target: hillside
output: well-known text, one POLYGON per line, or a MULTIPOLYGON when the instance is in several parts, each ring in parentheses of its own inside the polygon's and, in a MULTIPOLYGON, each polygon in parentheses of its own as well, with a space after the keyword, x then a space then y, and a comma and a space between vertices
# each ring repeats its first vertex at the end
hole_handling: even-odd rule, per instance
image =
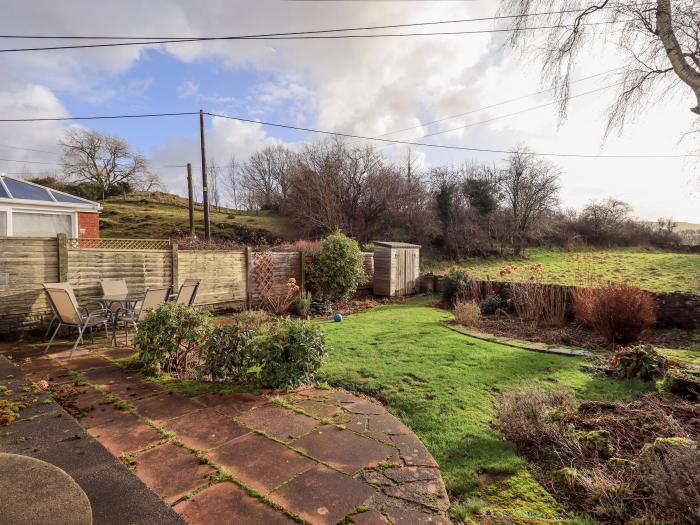
MULTIPOLYGON (((180 231, 186 233, 189 229, 187 199, 171 194, 157 192, 155 193, 136 193, 121 197, 111 197, 104 202, 101 217, 101 235, 106 238, 168 238, 180 231)), ((252 244, 276 239, 285 240, 290 239, 291 233, 284 220, 278 216, 266 212, 252 213, 223 209, 219 211, 212 207, 210 213, 212 235, 241 243, 252 244)), ((204 236, 203 209, 201 205, 195 205, 195 226, 198 236, 204 236)))

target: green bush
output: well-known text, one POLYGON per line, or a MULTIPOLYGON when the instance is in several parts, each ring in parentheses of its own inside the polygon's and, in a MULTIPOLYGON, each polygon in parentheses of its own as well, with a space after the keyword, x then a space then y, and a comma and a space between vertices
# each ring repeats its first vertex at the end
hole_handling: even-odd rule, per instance
POLYGON ((491 315, 495 314, 497 310, 501 307, 502 301, 501 297, 496 294, 490 294, 480 303, 480 307, 482 315, 491 315))
POLYGON ((467 300, 472 298, 472 293, 474 286, 473 278, 465 271, 453 267, 444 279, 442 296, 444 301, 449 303, 453 303, 459 300, 467 300))
POLYGON ((154 367, 158 366, 164 371, 186 371, 196 363, 197 352, 202 345, 206 343, 211 331, 211 316, 207 312, 197 311, 192 306, 167 302, 149 311, 144 319, 139 323, 138 330, 134 342, 139 351, 139 359, 144 363, 154 367))
POLYGON ((290 319, 281 319, 263 331, 255 338, 254 349, 254 359, 259 368, 259 381, 262 386, 276 388, 294 388, 300 385, 312 382, 318 369, 327 355, 323 333, 318 326, 310 322, 290 319))
POLYGON ((344 300, 350 298, 355 292, 360 284, 365 281, 366 277, 364 269, 364 258, 356 241, 344 235, 339 230, 323 239, 321 250, 314 261, 310 266, 308 273, 311 282, 319 295, 332 300, 344 300))
POLYGON ((247 381, 250 377, 250 369, 256 364, 254 355, 253 342, 258 331, 265 325, 271 322, 270 317, 266 312, 259 310, 241 312, 235 315, 231 326, 215 328, 209 337, 206 345, 202 346, 200 352, 200 365, 199 372, 200 376, 208 376, 213 380, 224 380, 247 381))

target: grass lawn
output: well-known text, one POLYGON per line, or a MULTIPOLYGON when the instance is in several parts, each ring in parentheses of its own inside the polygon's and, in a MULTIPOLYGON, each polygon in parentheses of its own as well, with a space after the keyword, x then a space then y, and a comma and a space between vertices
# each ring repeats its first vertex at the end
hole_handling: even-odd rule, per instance
MULTIPOLYGON (((159 193, 151 195, 128 195, 126 202, 119 197, 113 197, 102 203, 104 208, 101 218, 104 224, 101 230, 102 236, 108 238, 169 238, 173 229, 178 228, 186 232, 189 228, 189 217, 186 199, 175 195, 159 193)), ((240 212, 231 213, 210 208, 210 216, 212 233, 226 235, 232 224, 240 224, 247 227, 266 230, 284 239, 288 238, 290 233, 285 221, 277 216, 264 212, 257 214, 244 214, 240 212)), ((198 204, 195 208, 195 226, 198 233, 203 236, 203 209, 198 204)))
POLYGON ((629 399, 646 388, 641 382, 616 380, 594 376, 581 370, 583 359, 530 352, 470 338, 444 327, 441 322, 452 317, 448 312, 426 306, 427 297, 413 299, 404 304, 380 307, 347 318, 341 323, 324 322, 322 325, 332 350, 322 370, 325 378, 330 384, 373 394, 386 402, 388 409, 406 423, 423 441, 440 465, 454 504, 458 499, 465 503, 464 508, 474 504, 476 496, 483 498, 491 511, 508 515, 520 522, 534 523, 543 520, 566 521, 558 505, 524 470, 525 463, 491 425, 494 414, 492 402, 494 394, 513 388, 536 384, 549 388, 571 387, 580 396, 590 399, 629 399))
POLYGON ((510 280, 526 279, 528 275, 527 269, 534 264, 541 264, 543 268, 543 278, 548 282, 575 285, 584 285, 593 281, 611 281, 624 282, 654 291, 685 291, 700 290, 700 253, 689 254, 630 248, 567 252, 556 249, 539 248, 526 250, 527 259, 487 258, 472 258, 463 260, 456 264, 449 262, 425 260, 424 269, 436 272, 447 272, 451 266, 457 266, 471 272, 476 276, 496 280, 502 279, 499 271, 508 265, 515 271, 506 278, 510 280))

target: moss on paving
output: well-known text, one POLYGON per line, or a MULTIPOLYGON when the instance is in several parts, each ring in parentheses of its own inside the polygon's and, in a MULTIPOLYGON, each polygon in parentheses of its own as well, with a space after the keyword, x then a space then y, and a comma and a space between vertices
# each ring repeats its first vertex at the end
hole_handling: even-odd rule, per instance
POLYGON ((492 426, 494 393, 533 384, 549 388, 571 388, 581 397, 589 399, 629 399, 649 387, 636 380, 623 381, 592 375, 581 368, 586 359, 531 352, 471 338, 448 329, 441 323, 452 317, 449 312, 425 306, 428 298, 415 298, 402 305, 385 306, 348 317, 342 323, 322 322, 331 349, 329 358, 322 368, 323 377, 332 384, 372 394, 384 401, 388 409, 410 427, 421 439, 439 463, 453 503, 477 496, 486 499, 488 510, 507 514, 519 521, 530 519, 551 520, 553 516, 562 517, 562 512, 552 499, 524 469, 526 463, 492 426))
POLYGON ((623 282, 653 291, 685 291, 700 290, 700 253, 677 253, 638 248, 603 249, 584 251, 565 251, 558 249, 539 248, 526 250, 526 258, 469 258, 455 264, 450 262, 425 260, 423 265, 424 269, 437 272, 447 272, 452 265, 466 270, 481 278, 488 278, 492 280, 511 280, 528 279, 528 268, 535 264, 542 264, 543 279, 547 282, 574 285, 583 285, 598 281, 610 281, 623 282), (500 275, 500 271, 508 266, 514 271, 506 276, 500 275))

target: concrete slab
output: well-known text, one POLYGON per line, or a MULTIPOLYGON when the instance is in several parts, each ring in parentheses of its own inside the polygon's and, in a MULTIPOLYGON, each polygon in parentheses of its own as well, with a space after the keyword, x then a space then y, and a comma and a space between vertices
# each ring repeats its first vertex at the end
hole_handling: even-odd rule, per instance
POLYGON ((314 525, 333 525, 337 523, 359 507, 375 493, 368 485, 346 475, 336 472, 321 465, 317 466, 303 473, 270 495, 271 499, 314 525))
POLYGON ((282 407, 271 405, 264 405, 252 409, 239 416, 237 420, 244 425, 250 428, 262 431, 284 442, 288 442, 308 433, 320 423, 313 418, 282 407))
POLYGON ((295 521, 257 499, 250 496, 242 489, 230 481, 214 485, 201 492, 191 499, 179 503, 175 508, 190 525, 210 525, 214 524, 249 525, 294 525, 295 521))
POLYGON ((152 420, 157 423, 161 423, 169 419, 176 418, 188 413, 201 409, 203 406, 186 397, 171 393, 165 393, 142 399, 133 401, 132 404, 141 416, 152 420))
POLYGON ((237 424, 230 418, 218 412, 213 408, 206 408, 196 412, 192 412, 181 417, 163 422, 163 428, 174 431, 178 440, 195 449, 204 450, 213 448, 240 437, 251 431, 237 424))
POLYGON ((153 448, 141 453, 135 458, 133 467, 136 473, 142 481, 170 504, 174 503, 187 494, 205 485, 216 472, 211 466, 199 462, 193 452, 173 443, 167 443, 153 448))
POLYGON ((157 443, 162 439, 161 435, 158 431, 142 422, 135 416, 127 412, 125 412, 117 416, 111 421, 102 425, 91 428, 87 431, 115 456, 119 456, 123 454, 140 450, 157 443))
POLYGON ((300 449, 310 456, 317 459, 330 464, 342 471, 352 475, 363 468, 375 466, 395 454, 395 449, 379 442, 369 439, 347 430, 343 430, 331 425, 325 425, 310 434, 293 443, 294 447, 300 449))
MULTIPOLYGON (((18 421, 0 431, 0 451, 14 453, 37 458, 57 466, 69 474, 81 487, 89 499, 93 512, 93 523, 103 525, 154 525, 184 525, 184 521, 163 500, 150 490, 122 463, 86 432, 78 423, 53 401, 55 412, 29 420, 18 421)), ((0 377, 22 374, 4 356, 0 356, 0 377)))
POLYGON ((236 478, 251 487, 261 492, 266 493, 302 472, 314 466, 316 463, 278 443, 257 434, 247 434, 239 439, 225 444, 208 452, 208 456, 231 473, 236 478))

